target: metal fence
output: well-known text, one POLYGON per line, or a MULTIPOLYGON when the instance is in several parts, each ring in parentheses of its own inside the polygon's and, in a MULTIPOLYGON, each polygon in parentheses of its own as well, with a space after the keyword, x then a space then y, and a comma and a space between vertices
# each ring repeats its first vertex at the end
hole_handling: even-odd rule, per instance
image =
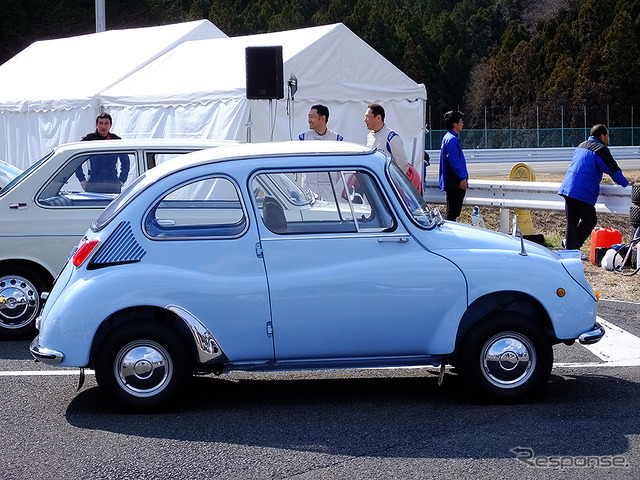
MULTIPOLYGON (((559 147, 574 147, 588 138, 590 126, 589 128, 548 128, 526 129, 465 129, 461 132, 460 139, 464 149, 508 148, 536 148, 559 147)), ((609 146, 629 146, 640 145, 640 127, 610 127, 609 146)), ((438 149, 446 130, 431 130, 426 133, 425 144, 427 150, 438 149)))
MULTIPOLYGON (((500 227, 502 232, 507 232, 509 227, 508 209, 551 210, 564 211, 564 199, 557 194, 561 183, 549 182, 495 181, 474 180, 469 186, 464 201, 464 205, 494 207, 500 208, 500 227)), ((595 206, 598 213, 611 213, 628 216, 631 203, 631 189, 615 185, 602 185, 599 197, 595 206)), ((438 185, 438 178, 434 179, 426 179, 424 187, 424 197, 427 202, 443 204, 447 202, 445 193, 440 191, 438 185)))

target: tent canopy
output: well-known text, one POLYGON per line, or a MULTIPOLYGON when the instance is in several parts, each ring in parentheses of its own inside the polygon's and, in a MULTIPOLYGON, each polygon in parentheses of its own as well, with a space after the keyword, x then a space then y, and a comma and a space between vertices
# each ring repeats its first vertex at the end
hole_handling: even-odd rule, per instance
POLYGON ((179 24, 154 27, 109 31, 73 37, 36 42, 0 66, 0 157, 22 168, 36 161, 39 157, 58 144, 78 140, 94 128, 95 117, 100 107, 100 92, 108 88, 185 41, 227 36, 207 20, 179 24))
POLYGON ((324 26, 256 35, 185 42, 102 93, 103 104, 117 106, 157 105, 174 106, 208 102, 245 96, 245 47, 282 45, 285 81, 292 75, 297 76, 299 88, 296 96, 343 102, 372 97, 380 101, 410 98, 426 100, 426 89, 413 81, 342 24, 324 26))
POLYGON ((317 102, 327 105, 330 110, 329 128, 342 134, 346 140, 364 143, 367 132, 363 119, 367 103, 376 102, 386 107, 388 124, 402 136, 408 154, 418 166, 424 146, 424 129, 426 90, 424 86, 413 81, 342 24, 324 26, 256 35, 185 42, 102 93, 102 105, 114 115, 115 127, 131 136, 210 136, 214 138, 244 141, 262 141, 296 139, 299 133, 308 130, 307 115, 310 107, 317 102), (276 45, 283 46, 284 84, 294 75, 297 79, 298 89, 292 102, 290 97, 277 101, 246 99, 245 47, 276 45))
POLYGON ((183 42, 196 39, 225 37, 224 33, 207 20, 179 24, 139 29, 115 30, 74 37, 35 42, 0 67, 0 111, 15 111, 66 109, 93 106, 98 94, 183 42))
POLYGON ((0 157, 24 169, 56 145, 77 140, 94 129, 95 114, 104 109, 114 117, 113 132, 127 138, 182 137, 261 141, 297 139, 299 133, 309 130, 307 116, 311 106, 319 102, 330 108, 329 128, 342 134, 346 140, 364 144, 367 132, 363 119, 368 102, 382 103, 387 113, 386 123, 401 135, 409 157, 417 167, 424 148, 426 89, 413 81, 342 24, 338 24, 256 35, 228 38, 210 22, 205 20, 174 25, 105 32, 64 39, 36 42, 0 67, 0 157), (292 99, 288 92, 284 100, 247 100, 246 94, 245 50, 247 46, 283 46, 283 71, 285 85, 295 75, 299 88, 292 99))

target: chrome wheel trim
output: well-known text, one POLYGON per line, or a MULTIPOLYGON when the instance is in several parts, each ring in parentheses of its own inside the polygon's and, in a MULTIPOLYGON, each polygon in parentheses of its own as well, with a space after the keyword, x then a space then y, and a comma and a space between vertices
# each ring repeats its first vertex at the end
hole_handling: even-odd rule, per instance
POLYGON ((172 378, 174 370, 172 358, 166 349, 156 342, 149 340, 136 340, 125 345, 117 354, 114 363, 114 372, 116 381, 119 387, 129 395, 142 398, 158 395, 168 386, 172 378))
POLYGON ((482 375, 492 385, 502 389, 516 388, 527 382, 532 376, 537 364, 537 358, 534 346, 526 336, 516 332, 502 332, 490 338, 483 346, 480 359, 482 375))
POLYGON ((37 290, 31 282, 22 276, 16 275, 10 275, 0 278, 0 328, 11 329, 18 329, 27 325, 33 321, 38 313, 40 305, 40 301, 37 290))

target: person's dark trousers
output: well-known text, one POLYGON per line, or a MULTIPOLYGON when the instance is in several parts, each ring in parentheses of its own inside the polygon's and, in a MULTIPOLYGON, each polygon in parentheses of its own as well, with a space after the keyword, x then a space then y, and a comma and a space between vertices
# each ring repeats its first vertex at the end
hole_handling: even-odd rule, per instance
POLYGON ((593 229, 597 223, 597 217, 595 207, 590 204, 567 196, 563 196, 565 200, 566 234, 565 239, 566 242, 565 249, 580 249, 586 240, 590 236, 593 229))
POLYGON ((450 220, 455 221, 460 215, 466 190, 459 188, 454 188, 446 190, 446 220, 450 220))

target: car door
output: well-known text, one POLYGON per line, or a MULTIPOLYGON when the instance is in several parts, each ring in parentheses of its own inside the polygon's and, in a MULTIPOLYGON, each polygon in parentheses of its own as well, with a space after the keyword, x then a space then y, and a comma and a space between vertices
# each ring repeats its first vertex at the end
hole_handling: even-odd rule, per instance
POLYGON ((238 365, 244 362, 255 364, 273 362, 273 342, 268 330, 270 319, 267 284, 264 266, 257 249, 258 237, 255 222, 250 222, 237 185, 232 178, 221 175, 210 175, 182 184, 160 196, 149 210, 144 222, 145 235, 150 241, 146 262, 165 265, 171 279, 164 293, 159 279, 154 285, 157 294, 165 300, 169 299, 199 319, 212 333, 228 358, 238 365))
MULTIPOLYGON (((390 207, 373 175, 364 171, 327 171, 301 175, 291 172, 280 172, 290 178, 304 179, 307 189, 303 190, 308 202, 304 205, 292 205, 283 202, 262 188, 275 173, 262 173, 253 178, 252 185, 260 215, 261 242, 269 286, 276 360, 280 362, 308 361, 314 359, 337 360, 370 357, 420 356, 436 352, 430 338, 441 322, 461 314, 466 299, 464 279, 458 269, 445 259, 429 252, 414 240, 390 207), (309 181, 315 178, 325 193, 319 196, 309 181), (451 305, 451 289, 459 294, 459 305, 451 305)), ((297 193, 291 197, 299 200, 301 196, 297 193)))

